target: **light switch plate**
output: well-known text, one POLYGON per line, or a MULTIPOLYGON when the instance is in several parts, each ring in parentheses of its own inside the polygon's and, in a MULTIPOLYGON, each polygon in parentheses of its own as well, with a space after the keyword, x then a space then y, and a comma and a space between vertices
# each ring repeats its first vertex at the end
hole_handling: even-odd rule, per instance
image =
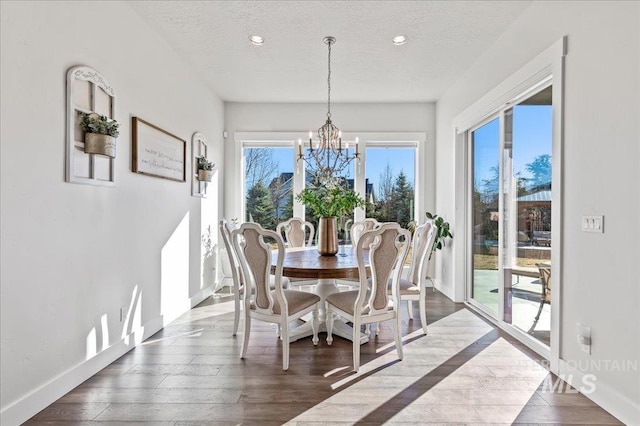
POLYGON ((598 233, 604 233, 604 216, 600 215, 601 216, 582 216, 581 228, 583 232, 598 233))

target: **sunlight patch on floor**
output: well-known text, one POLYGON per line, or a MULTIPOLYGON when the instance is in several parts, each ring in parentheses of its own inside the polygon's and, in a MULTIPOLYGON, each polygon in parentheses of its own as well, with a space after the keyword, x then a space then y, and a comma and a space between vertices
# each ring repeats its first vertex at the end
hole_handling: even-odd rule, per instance
POLYGON ((198 320, 216 317, 227 314, 234 313, 235 309, 234 301, 232 300, 227 302, 217 303, 213 305, 208 305, 201 307, 197 307, 193 308, 175 320, 171 324, 172 326, 190 324, 198 320))
MULTIPOLYGON (((359 372, 343 378, 332 384, 332 389, 345 388, 324 401, 292 419, 291 423, 298 421, 329 421, 356 422, 401 394, 404 390, 465 348, 493 330, 491 326, 467 310, 460 310, 429 325, 427 336, 422 335, 422 329, 403 337, 403 341, 410 341, 403 345, 404 359, 400 362, 394 349, 361 366, 359 372)), ((350 369, 341 368, 346 374, 350 369)), ((422 417, 413 417, 413 422, 422 417)))

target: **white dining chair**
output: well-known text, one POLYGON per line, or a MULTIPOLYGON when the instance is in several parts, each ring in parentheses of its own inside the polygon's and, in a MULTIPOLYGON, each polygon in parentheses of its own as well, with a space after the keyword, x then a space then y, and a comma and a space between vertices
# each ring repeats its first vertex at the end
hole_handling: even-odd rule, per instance
MULTIPOLYGON (((356 246, 362 234, 366 231, 374 229, 381 224, 375 218, 366 218, 362 221, 358 221, 353 223, 349 229, 351 244, 354 248, 356 246)), ((351 287, 358 286, 358 279, 344 279, 339 281, 340 283, 351 287)), ((369 332, 367 328, 365 334, 369 335, 369 332)), ((366 247, 370 244, 370 240, 365 246, 366 247)))
POLYGON ((367 218, 362 221, 356 222, 352 224, 350 231, 351 242, 354 247, 358 242, 362 234, 366 231, 374 229, 381 224, 376 219, 372 218, 367 218))
MULTIPOLYGON (((244 287, 244 281, 238 257, 235 248, 231 242, 231 232, 237 228, 225 219, 220 221, 219 227, 227 254, 232 275, 234 304, 234 322, 232 335, 236 336, 239 325, 239 321, 241 308, 241 301, 243 301, 244 287)), ((283 277, 282 282, 283 288, 288 288, 290 285, 290 279, 283 277)), ((270 274, 270 285, 272 289, 275 288, 275 277, 270 274)))
POLYGON ((252 319, 278 324, 281 330, 280 337, 282 342, 283 362, 283 370, 287 370, 289 366, 289 323, 297 320, 308 313, 312 313, 312 341, 314 345, 318 345, 318 303, 321 299, 318 295, 302 291, 288 290, 283 288, 283 264, 285 249, 283 240, 276 232, 264 229, 258 223, 245 223, 231 233, 231 240, 240 261, 246 289, 244 293, 244 317, 245 321, 244 340, 241 352, 241 358, 245 358, 249 341, 252 319), (271 289, 269 276, 271 268, 272 256, 272 244, 274 244, 277 256, 275 267, 275 288, 271 289))
POLYGON ((375 229, 364 232, 356 246, 359 274, 360 278, 358 290, 335 293, 326 297, 327 311, 326 316, 327 342, 330 346, 333 340, 332 336, 334 317, 334 312, 353 324, 353 363, 355 372, 359 371, 360 361, 360 331, 361 325, 367 326, 372 323, 378 323, 383 321, 392 320, 398 357, 403 359, 399 309, 400 301, 399 286, 402 270, 408 251, 411 236, 409 231, 401 228, 398 223, 383 223, 375 229), (371 275, 370 286, 367 277, 367 270, 364 259, 365 252, 368 248, 371 275), (390 279, 392 283, 392 294, 388 295, 387 288, 390 279))
MULTIPOLYGON (((426 292, 427 270, 429 262, 429 258, 435 237, 435 227, 432 220, 427 220, 426 222, 415 229, 411 244, 412 250, 410 267, 406 278, 401 278, 399 283, 400 299, 406 301, 409 318, 413 321, 413 301, 418 301, 419 311, 423 333, 427 335, 426 308, 426 292)), ((393 282, 390 280, 388 284, 388 293, 392 295, 393 287, 393 282)))
POLYGON ((276 233, 282 236, 284 232, 284 239, 288 247, 304 247, 305 245, 310 246, 312 245, 315 237, 315 228, 313 224, 298 217, 292 217, 286 221, 279 223, 276 228, 276 233), (308 238, 307 235, 307 230, 308 232, 308 238))

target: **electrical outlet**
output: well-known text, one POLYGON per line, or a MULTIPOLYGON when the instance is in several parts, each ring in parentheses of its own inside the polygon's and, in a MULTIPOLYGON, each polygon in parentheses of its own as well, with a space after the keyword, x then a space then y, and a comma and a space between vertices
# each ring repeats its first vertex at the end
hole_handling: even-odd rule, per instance
POLYGON ((124 306, 120 308, 120 322, 124 322, 125 319, 127 314, 128 310, 127 306, 124 306))
POLYGON ((577 340, 580 345, 583 352, 590 354, 591 352, 591 327, 587 326, 578 323, 576 324, 577 332, 577 340))

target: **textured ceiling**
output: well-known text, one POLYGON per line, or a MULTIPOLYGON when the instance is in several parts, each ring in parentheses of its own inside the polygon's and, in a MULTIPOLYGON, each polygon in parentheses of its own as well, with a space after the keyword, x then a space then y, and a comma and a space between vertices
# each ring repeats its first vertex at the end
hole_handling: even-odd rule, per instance
POLYGON ((327 48, 322 39, 329 34, 338 40, 332 48, 332 102, 394 102, 435 101, 514 21, 531 2, 529 1, 129 1, 130 6, 177 51, 202 77, 216 94, 226 101, 251 102, 316 102, 327 101, 327 48), (404 46, 393 46, 391 37, 406 34, 410 39, 404 46), (250 45, 247 37, 254 34, 265 37, 265 44, 261 46, 250 45))

